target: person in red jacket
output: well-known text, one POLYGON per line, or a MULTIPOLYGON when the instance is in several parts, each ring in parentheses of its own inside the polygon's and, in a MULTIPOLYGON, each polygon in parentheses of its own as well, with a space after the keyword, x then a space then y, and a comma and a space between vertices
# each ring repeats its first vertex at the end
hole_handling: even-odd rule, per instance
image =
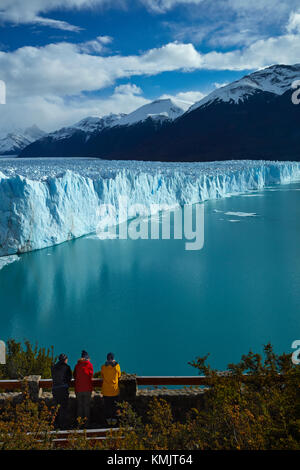
POLYGON ((73 376, 75 380, 75 391, 77 399, 77 416, 86 419, 86 424, 88 424, 90 417, 90 409, 92 390, 93 366, 90 361, 89 356, 87 352, 83 350, 81 357, 78 361, 75 367, 73 376))

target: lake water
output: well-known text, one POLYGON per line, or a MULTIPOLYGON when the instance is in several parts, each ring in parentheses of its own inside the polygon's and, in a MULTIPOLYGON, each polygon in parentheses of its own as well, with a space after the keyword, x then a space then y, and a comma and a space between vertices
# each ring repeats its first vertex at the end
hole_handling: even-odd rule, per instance
POLYGON ((57 246, 26 254, 0 271, 1 339, 27 339, 45 346, 55 345, 55 353, 66 352, 74 364, 83 348, 89 352, 94 366, 98 371, 108 351, 114 351, 124 370, 142 375, 192 375, 196 372, 188 365, 188 361, 210 352, 210 364, 223 370, 229 362, 237 361, 251 349, 258 353, 267 342, 273 342, 277 352, 291 352, 291 341, 300 338, 300 184, 281 186, 246 196, 238 196, 205 203, 205 243, 201 251, 185 251, 185 240, 100 240, 92 236, 79 239, 57 246), (226 215, 225 212, 255 213, 256 216, 226 215))

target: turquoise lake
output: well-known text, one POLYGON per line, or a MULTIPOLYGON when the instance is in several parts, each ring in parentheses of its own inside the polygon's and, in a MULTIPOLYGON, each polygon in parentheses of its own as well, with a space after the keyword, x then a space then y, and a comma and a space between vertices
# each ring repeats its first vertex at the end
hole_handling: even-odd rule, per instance
POLYGON ((271 342, 278 353, 291 352, 291 343, 300 337, 300 184, 272 187, 266 191, 205 202, 205 242, 201 251, 185 251, 185 240, 100 240, 92 236, 79 239, 46 249, 22 255, 20 260, 3 268, 0 272, 1 339, 28 339, 43 346, 54 345, 56 353, 68 353, 72 367, 84 348, 88 351, 97 371, 109 350, 115 352, 123 370, 141 375, 192 375, 196 373, 187 363, 195 358, 210 353, 210 365, 223 370, 228 363, 236 361, 251 349, 261 353, 263 344, 271 342), (226 211, 245 214, 225 215, 226 211))

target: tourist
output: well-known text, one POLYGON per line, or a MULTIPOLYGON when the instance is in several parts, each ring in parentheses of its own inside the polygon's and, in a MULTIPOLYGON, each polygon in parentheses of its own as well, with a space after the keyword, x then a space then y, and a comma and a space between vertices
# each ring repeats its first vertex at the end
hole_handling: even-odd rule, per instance
POLYGON ((108 425, 115 425, 117 421, 116 418, 117 402, 119 394, 119 379, 121 375, 120 365, 115 361, 113 353, 107 353, 107 360, 101 368, 101 376, 103 380, 102 391, 104 402, 104 415, 108 425))
POLYGON ((75 385, 75 391, 77 399, 77 417, 87 420, 85 422, 86 426, 89 423, 90 415, 91 398, 93 387, 92 383, 93 373, 93 366, 90 361, 89 356, 87 352, 83 350, 80 358, 77 363, 75 367, 74 373, 75 385))
POLYGON ((67 363, 69 358, 64 354, 60 354, 58 362, 51 367, 52 381, 52 391, 53 397, 56 403, 59 407, 56 417, 55 422, 55 427, 64 428, 67 423, 67 415, 69 395, 69 388, 71 383, 72 377, 72 372, 70 367, 67 363))

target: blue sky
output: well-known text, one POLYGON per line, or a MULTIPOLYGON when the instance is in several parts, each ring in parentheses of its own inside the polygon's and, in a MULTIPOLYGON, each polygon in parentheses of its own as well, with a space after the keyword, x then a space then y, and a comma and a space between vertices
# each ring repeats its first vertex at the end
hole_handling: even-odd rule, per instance
POLYGON ((48 131, 73 123, 88 115, 104 115, 110 113, 129 112, 152 100, 163 97, 171 97, 185 108, 222 84, 235 80, 251 71, 276 63, 300 63, 300 9, 299 0, 261 0, 257 3, 244 0, 0 0, 0 80, 5 81, 7 90, 7 103, 0 108, 0 133, 18 127, 25 127, 35 123, 48 131))

